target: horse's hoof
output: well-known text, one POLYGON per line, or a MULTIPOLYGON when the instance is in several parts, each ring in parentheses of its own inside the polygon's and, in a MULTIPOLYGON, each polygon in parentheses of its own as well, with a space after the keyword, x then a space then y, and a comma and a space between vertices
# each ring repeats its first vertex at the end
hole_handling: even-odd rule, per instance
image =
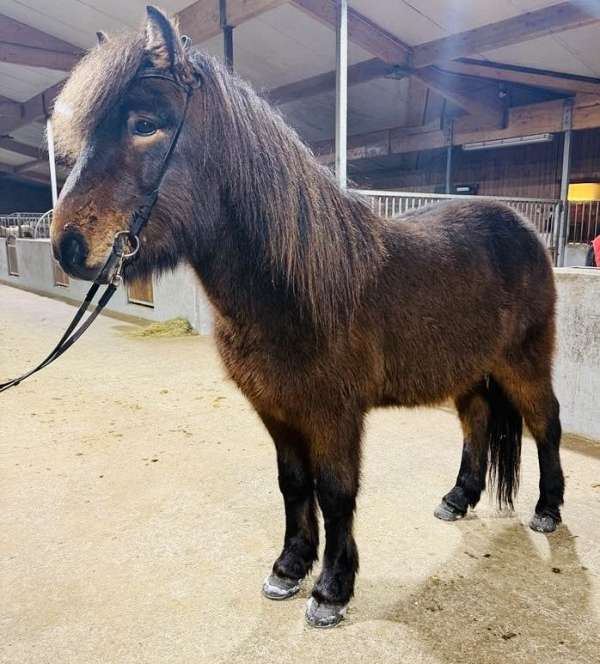
POLYGON ((547 533, 554 532, 561 520, 548 514, 539 514, 535 513, 529 524, 530 528, 536 532, 547 533))
POLYGON ((466 513, 461 511, 444 501, 442 501, 436 508, 434 511, 434 516, 439 519, 445 521, 455 521, 463 518, 466 513))
POLYGON ((312 596, 307 603, 305 617, 307 622, 311 627, 322 628, 330 628, 334 627, 342 621, 346 613, 347 605, 338 604, 320 603, 312 596))
POLYGON ((272 574, 266 578, 263 584, 262 591, 264 596, 272 600, 284 600, 293 596, 299 592, 301 585, 301 580, 294 580, 282 577, 275 574, 272 574))

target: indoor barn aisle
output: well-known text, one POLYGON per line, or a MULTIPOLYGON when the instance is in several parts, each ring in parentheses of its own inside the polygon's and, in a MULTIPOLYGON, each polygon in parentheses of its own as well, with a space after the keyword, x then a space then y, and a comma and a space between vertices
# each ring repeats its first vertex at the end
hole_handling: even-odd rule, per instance
MULTIPOLYGON (((563 527, 548 537, 531 532, 526 525, 537 496, 537 465, 532 440, 525 441, 521 492, 516 515, 498 515, 485 497, 472 517, 452 525, 433 519, 432 511, 452 482, 460 450, 458 421, 444 409, 378 411, 369 417, 356 535, 362 555, 356 597, 341 628, 325 632, 308 629, 303 618, 306 587, 299 598, 280 603, 266 601, 260 594, 262 581, 278 551, 283 523, 272 442, 238 391, 225 380, 211 338, 133 338, 126 333, 134 326, 102 316, 95 326, 60 362, 3 396, 1 412, 0 661, 4 663, 133 664, 331 661, 448 664, 463 662, 515 664, 555 662, 597 663, 600 646, 600 457, 598 449, 567 445, 563 457, 568 486, 563 527)), ((52 345, 73 313, 73 307, 0 285, 0 367, 3 378, 19 372, 52 345)))

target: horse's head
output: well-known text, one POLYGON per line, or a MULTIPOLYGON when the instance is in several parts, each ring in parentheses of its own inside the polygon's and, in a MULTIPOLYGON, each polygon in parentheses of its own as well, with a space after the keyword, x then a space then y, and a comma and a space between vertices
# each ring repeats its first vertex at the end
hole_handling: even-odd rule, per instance
MULTIPOLYGON (((194 210, 190 173, 195 168, 190 136, 196 123, 189 112, 184 116, 187 89, 196 89, 199 78, 175 25, 156 9, 148 8, 147 24, 141 33, 99 39, 99 45, 87 55, 73 72, 56 102, 52 119, 58 154, 73 165, 55 208, 51 234, 54 253, 65 271, 75 277, 91 280, 95 279, 110 253, 115 235, 129 230, 132 214, 156 188, 168 155, 165 175, 160 187, 160 194, 149 223, 142 234, 139 254, 126 268, 125 276, 137 276, 154 268, 173 267, 182 255, 186 231, 177 224, 193 216, 194 210), (170 156, 169 149, 181 124, 181 132, 170 156)), ((199 104, 195 97, 190 104, 199 104)))

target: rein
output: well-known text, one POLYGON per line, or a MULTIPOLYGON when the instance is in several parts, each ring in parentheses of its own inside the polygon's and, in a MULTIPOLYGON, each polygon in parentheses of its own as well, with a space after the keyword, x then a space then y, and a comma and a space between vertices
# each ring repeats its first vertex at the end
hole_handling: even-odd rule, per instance
POLYGON ((186 95, 181 118, 162 161, 160 170, 153 190, 144 196, 143 203, 132 212, 128 230, 118 232, 114 238, 110 254, 62 337, 46 358, 35 367, 19 377, 0 384, 0 393, 18 385, 24 380, 52 363, 64 353, 84 334, 108 303, 116 291, 121 281, 124 262, 137 254, 140 247, 139 235, 147 223, 158 198, 160 186, 167 170, 186 118, 190 99, 193 93, 193 86, 183 83, 173 76, 159 72, 147 71, 138 76, 133 80, 148 79, 160 79, 168 81, 182 89, 186 95), (81 324, 83 317, 90 306, 101 285, 107 285, 96 304, 95 308, 81 324), (133 250, 126 252, 126 239, 133 241, 133 250))

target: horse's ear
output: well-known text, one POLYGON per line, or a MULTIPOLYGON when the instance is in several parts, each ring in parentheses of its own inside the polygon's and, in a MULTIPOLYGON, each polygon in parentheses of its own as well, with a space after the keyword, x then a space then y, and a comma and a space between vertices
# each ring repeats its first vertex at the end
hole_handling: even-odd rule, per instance
POLYGON ((146 37, 146 50, 148 59, 152 67, 159 69, 171 69, 183 64, 185 57, 178 30, 175 24, 159 10, 152 6, 147 6, 146 37))
POLYGON ((100 46, 104 44, 104 43, 108 41, 108 37, 105 33, 101 31, 97 31, 96 33, 97 41, 97 45, 100 46))

